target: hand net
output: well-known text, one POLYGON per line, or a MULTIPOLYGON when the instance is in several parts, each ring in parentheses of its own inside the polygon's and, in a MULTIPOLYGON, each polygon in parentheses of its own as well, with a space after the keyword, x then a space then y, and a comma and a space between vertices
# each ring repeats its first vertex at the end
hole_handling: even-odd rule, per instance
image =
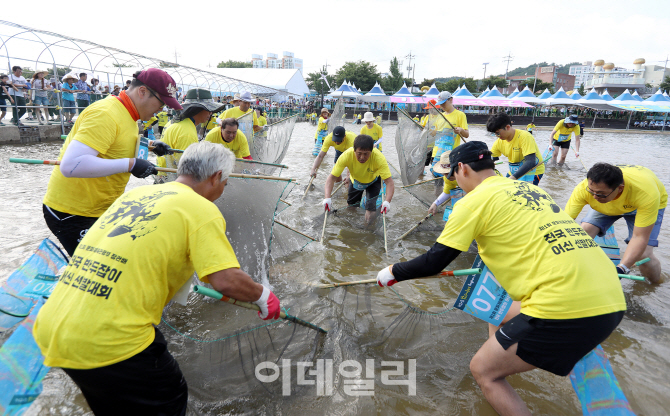
POLYGON ((260 131, 255 134, 253 141, 253 148, 252 155, 253 159, 263 162, 278 164, 282 162, 286 154, 293 130, 298 116, 296 115, 284 119, 270 125, 268 131, 260 131))
POLYGON ((396 131, 395 139, 396 149, 400 166, 401 178, 403 185, 409 185, 415 183, 417 179, 424 169, 427 151, 426 136, 419 125, 411 119, 409 115, 402 111, 398 111, 398 125, 396 131))
POLYGON ((237 119, 239 126, 238 128, 243 132, 247 139, 248 144, 251 156, 253 159, 257 159, 255 152, 254 142, 253 117, 253 112, 248 112, 250 113, 245 114, 237 119))

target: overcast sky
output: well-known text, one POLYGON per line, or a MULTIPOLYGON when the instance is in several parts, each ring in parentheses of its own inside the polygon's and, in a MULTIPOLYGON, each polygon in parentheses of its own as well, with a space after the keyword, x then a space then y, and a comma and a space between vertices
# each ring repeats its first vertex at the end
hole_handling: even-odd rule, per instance
POLYGON ((223 60, 250 60, 252 54, 292 52, 304 61, 305 74, 316 71, 327 62, 332 74, 346 61, 366 60, 375 64, 380 72, 388 72, 389 61, 395 56, 408 65, 407 55, 412 52, 416 79, 450 76, 483 77, 483 63, 488 62, 487 75, 505 73, 504 57, 511 53, 510 69, 543 61, 564 64, 569 62, 602 59, 630 69, 635 58, 645 58, 648 64, 660 64, 670 52, 670 0, 551 1, 533 0, 485 1, 405 1, 401 0, 313 1, 180 1, 166 0, 155 2, 121 0, 64 4, 38 0, 25 4, 24 12, 18 15, 16 7, 5 7, 4 20, 174 62, 176 49, 179 63, 204 69, 223 60))

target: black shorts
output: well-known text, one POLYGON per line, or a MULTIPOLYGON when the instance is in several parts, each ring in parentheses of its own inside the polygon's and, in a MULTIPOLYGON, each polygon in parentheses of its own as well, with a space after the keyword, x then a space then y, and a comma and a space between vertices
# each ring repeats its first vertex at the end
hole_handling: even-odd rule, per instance
POLYGON ((571 140, 566 141, 562 142, 559 142, 554 139, 553 142, 553 146, 557 146, 563 149, 569 149, 570 147, 571 140))
POLYGON ((158 130, 159 134, 163 134, 162 133, 164 129, 164 126, 158 126, 158 130))
POLYGON ((94 224, 97 219, 96 217, 87 217, 75 215, 58 211, 43 204, 43 214, 48 227, 51 231, 58 239, 63 247, 70 256, 72 256, 79 243, 83 238, 90 227, 94 224))
POLYGON ((496 339, 506 351, 513 344, 518 343, 516 355, 527 363, 560 376, 567 376, 579 360, 601 343, 611 334, 621 321, 624 315, 624 311, 620 311, 603 315, 585 318, 557 320, 534 318, 524 314, 520 314, 513 318, 495 333, 496 339))
POLYGON ((188 392, 187 384, 177 362, 167 350, 167 342, 159 330, 155 328, 155 340, 143 351, 128 359, 108 366, 85 370, 63 369, 79 387, 95 415, 186 415, 188 392))
POLYGON ((432 158, 432 155, 433 149, 429 149, 426 156, 425 165, 423 166, 429 166, 431 162, 432 158))
POLYGON ((336 150, 335 151, 334 163, 336 163, 341 155, 342 155, 343 152, 336 150))
POLYGON ((349 206, 361 204, 360 203, 364 192, 366 192, 367 197, 365 209, 368 211, 377 211, 377 199, 381 190, 381 177, 377 177, 377 179, 370 184, 365 190, 358 190, 353 187, 353 178, 350 178, 350 184, 349 186, 347 202, 349 206))

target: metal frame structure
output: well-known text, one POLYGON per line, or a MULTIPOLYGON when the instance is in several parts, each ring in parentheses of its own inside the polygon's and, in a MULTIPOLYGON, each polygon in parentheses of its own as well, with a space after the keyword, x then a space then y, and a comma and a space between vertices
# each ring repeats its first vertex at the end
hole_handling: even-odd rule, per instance
MULTIPOLYGON (((193 88, 202 88, 210 90, 215 95, 225 96, 247 91, 259 97, 270 97, 276 94, 287 94, 287 92, 221 75, 208 71, 138 54, 51 32, 27 27, 16 23, 0 20, 0 59, 6 59, 8 73, 12 73, 11 68, 16 65, 29 67, 33 69, 50 69, 60 82, 59 70, 67 69, 66 73, 77 72, 85 72, 99 80, 101 86, 107 85, 112 92, 114 85, 124 86, 126 80, 132 79, 132 75, 135 71, 148 68, 159 68, 171 75, 183 93, 193 88)), ((59 93, 58 97, 62 123, 63 123, 61 98, 59 93)), ((33 105, 26 108, 38 108, 33 105)))

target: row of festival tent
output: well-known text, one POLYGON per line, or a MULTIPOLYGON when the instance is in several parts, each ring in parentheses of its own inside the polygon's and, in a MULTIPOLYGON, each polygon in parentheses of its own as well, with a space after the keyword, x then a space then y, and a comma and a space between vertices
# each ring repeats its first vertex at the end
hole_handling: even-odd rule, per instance
MULTIPOLYGON (((470 93, 464 84, 453 93, 454 105, 479 106, 514 107, 533 107, 528 104, 549 105, 578 105, 601 110, 622 110, 635 111, 666 112, 670 111, 670 99, 667 93, 659 91, 647 100, 643 100, 636 91, 632 94, 627 90, 615 99, 605 90, 602 96, 593 89, 583 97, 576 91, 569 95, 561 87, 553 96, 548 89, 536 97, 527 85, 522 91, 516 90, 506 98, 494 85, 493 89, 487 88, 478 98, 470 93)), ((421 104, 436 98, 440 92, 434 83, 424 95, 416 96, 410 92, 405 83, 397 92, 390 96, 386 95, 378 83, 365 95, 361 94, 360 89, 356 89, 355 84, 349 84, 345 79, 341 86, 327 95, 331 97, 354 98, 361 101, 372 102, 387 102, 407 104, 421 104)))

